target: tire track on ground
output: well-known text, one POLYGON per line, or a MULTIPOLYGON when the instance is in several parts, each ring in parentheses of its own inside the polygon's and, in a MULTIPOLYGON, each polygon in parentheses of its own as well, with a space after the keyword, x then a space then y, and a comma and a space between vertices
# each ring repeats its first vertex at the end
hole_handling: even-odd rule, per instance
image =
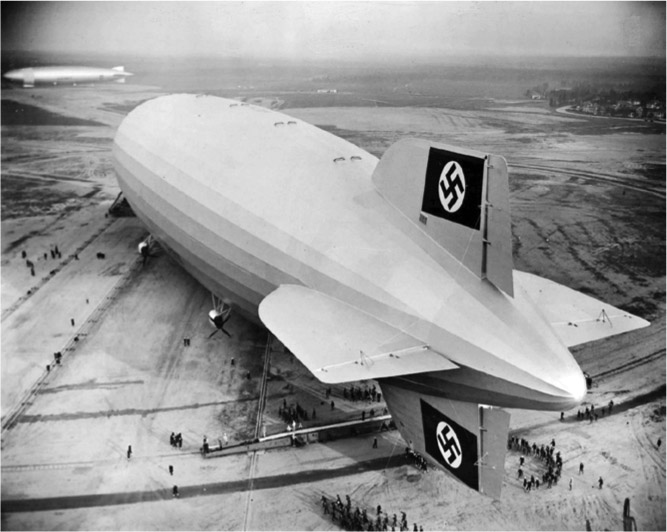
POLYGON ((597 174, 592 172, 587 172, 562 168, 538 165, 511 163, 510 168, 518 168, 549 172, 562 175, 616 185, 622 188, 633 190, 651 195, 661 199, 665 199, 666 195, 664 188, 636 185, 626 182, 621 178, 608 175, 597 174))
POLYGON ((666 352, 665 348, 659 350, 639 358, 630 361, 605 371, 593 375, 594 380, 598 380, 604 378, 632 369, 651 362, 660 357, 665 356, 666 352))
MULTIPOLYGON (((315 482, 390 468, 400 467, 408 463, 405 455, 401 453, 390 458, 381 457, 345 466, 335 469, 325 468, 231 481, 179 487, 179 499, 242 492, 250 490, 259 490, 272 489, 299 484, 315 482)), ((166 489, 69 496, 28 499, 2 500, 2 513, 46 511, 121 505, 160 501, 172 498, 171 487, 166 489)))

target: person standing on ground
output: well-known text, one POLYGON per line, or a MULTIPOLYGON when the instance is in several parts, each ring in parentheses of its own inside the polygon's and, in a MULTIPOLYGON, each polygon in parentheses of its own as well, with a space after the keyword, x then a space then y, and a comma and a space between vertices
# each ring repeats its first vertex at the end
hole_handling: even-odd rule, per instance
POLYGON ((127 459, 129 460, 131 457, 132 453, 132 449, 131 445, 129 445, 127 451, 127 459))

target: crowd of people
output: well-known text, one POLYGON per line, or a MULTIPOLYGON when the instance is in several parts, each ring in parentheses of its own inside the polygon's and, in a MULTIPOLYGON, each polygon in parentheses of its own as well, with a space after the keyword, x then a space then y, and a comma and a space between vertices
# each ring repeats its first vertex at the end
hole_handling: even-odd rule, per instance
POLYGON ((428 468, 426 459, 420 454, 415 451, 409 447, 406 447, 405 452, 406 456, 410 463, 422 471, 426 472, 428 468))
MULTIPOLYGON (((355 401, 380 402, 382 394, 378 392, 375 385, 371 387, 365 386, 364 388, 352 386, 350 388, 344 387, 343 392, 343 398, 348 400, 355 401)), ((331 391, 330 387, 327 391, 329 397, 331 391)))
MULTIPOLYGON (((27 268, 29 268, 32 276, 35 276, 35 266, 33 262, 27 258, 27 254, 24 249, 21 253, 22 258, 25 259, 27 268)), ((62 257, 61 253, 56 245, 49 250, 52 259, 58 259, 62 257)), ((48 259, 48 254, 44 251, 43 257, 45 261, 48 259)), ((54 272, 52 269, 51 273, 53 274, 54 272)))
POLYGON ((589 420, 589 422, 597 421, 599 417, 604 417, 607 411, 610 415, 613 409, 614 403, 611 399, 607 406, 608 407, 603 407, 596 411, 595 405, 591 405, 590 410, 587 406, 584 411, 578 410, 577 413, 577 420, 589 420))
MULTIPOLYGON (((289 425, 296 424, 309 419, 308 412, 297 402, 293 405, 288 405, 286 399, 283 399, 283 402, 278 411, 278 415, 283 421, 289 425)), ((312 415, 314 420, 316 417, 316 412, 313 408, 312 415)))
MULTIPOLYGON (((395 512, 391 518, 388 512, 383 511, 381 505, 377 506, 375 516, 369 516, 366 509, 360 510, 358 505, 352 511, 352 502, 349 495, 345 496, 346 501, 344 504, 339 495, 337 495, 335 500, 322 495, 321 499, 321 503, 324 515, 330 515, 332 521, 345 530, 354 531, 389 531, 410 531, 407 519, 407 513, 400 511, 401 516, 400 522, 395 512)), ((414 523, 413 528, 413 532, 423 532, 423 527, 414 523)))
POLYGON ((561 477, 563 462, 560 451, 555 451, 556 444, 555 439, 551 440, 550 444, 543 444, 538 446, 536 443, 531 443, 523 438, 511 437, 508 441, 508 450, 518 451, 522 453, 519 460, 519 467, 517 473, 517 480, 523 480, 523 487, 525 491, 530 491, 533 489, 539 489, 540 484, 549 488, 557 484, 561 477), (528 474, 524 472, 525 460, 525 455, 530 455, 544 463, 545 469, 540 477, 539 472, 537 478, 533 473, 528 478, 528 474))

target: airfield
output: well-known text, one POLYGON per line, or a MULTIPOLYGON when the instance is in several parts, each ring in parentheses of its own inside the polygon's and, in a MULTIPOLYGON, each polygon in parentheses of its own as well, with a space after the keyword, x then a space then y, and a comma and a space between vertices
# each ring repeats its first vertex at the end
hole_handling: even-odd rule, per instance
MULTIPOLYGON (((511 410, 511 435, 542 445, 554 440, 565 461, 559 485, 526 493, 517 477, 520 452, 507 451, 502 499, 493 502, 437 470, 420 471, 403 459, 405 444, 396 431, 350 433, 292 448, 287 437, 261 446, 237 446, 254 438, 285 433, 280 405, 297 403, 311 415, 304 428, 357 420, 372 407, 381 416, 385 404, 346 400, 341 386, 332 386, 332 394, 260 326, 234 315, 226 325, 232 337, 215 334, 207 319, 212 297, 157 246, 144 264, 136 248, 147 232, 135 217, 113 217, 106 213, 119 192, 111 162, 111 143, 123 116, 139 103, 161 93, 154 87, 131 85, 3 90, 2 181, 2 528, 9 530, 339 530, 322 510, 319 498, 350 495, 353 504, 374 515, 377 505, 429 530, 584 530, 588 519, 593 530, 623 529, 623 501, 628 498, 639 530, 665 528, 665 125, 569 116, 525 100, 479 101, 471 108, 337 106, 327 94, 325 106, 308 94, 308 107, 291 106, 283 111, 330 131, 379 156, 396 140, 413 135, 503 155, 509 164, 515 269, 534 272, 651 320, 651 327, 573 349, 577 361, 594 379, 582 408, 615 406, 595 422, 577 420, 576 411, 563 413, 511 410), (232 450, 216 457, 201 457, 202 437, 232 450), (171 431, 184 435, 181 450, 169 445, 171 431), (53 352, 63 352, 62 364, 54 366, 53 352), (34 263, 34 277, 27 266, 21 251, 34 263), (180 498, 172 498, 172 485, 179 485, 180 498), (61 257, 49 254, 57 244, 61 257)), ((249 102, 279 109, 286 97, 238 94, 249 102)), ((529 455, 525 472, 541 476, 545 466, 529 455)))

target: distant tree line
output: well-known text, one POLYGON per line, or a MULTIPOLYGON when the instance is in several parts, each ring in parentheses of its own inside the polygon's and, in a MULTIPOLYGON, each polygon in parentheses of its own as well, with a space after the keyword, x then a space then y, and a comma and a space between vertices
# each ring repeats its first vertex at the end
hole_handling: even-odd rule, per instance
POLYGON ((651 105, 661 104, 664 110, 665 98, 665 94, 657 91, 644 91, 635 89, 627 90, 619 90, 607 87, 600 87, 590 83, 579 83, 570 88, 562 88, 549 91, 548 96, 550 106, 557 107, 569 104, 577 105, 581 105, 587 102, 594 102, 599 105, 608 107, 615 106, 621 102, 638 102, 635 104, 644 107, 651 105))

